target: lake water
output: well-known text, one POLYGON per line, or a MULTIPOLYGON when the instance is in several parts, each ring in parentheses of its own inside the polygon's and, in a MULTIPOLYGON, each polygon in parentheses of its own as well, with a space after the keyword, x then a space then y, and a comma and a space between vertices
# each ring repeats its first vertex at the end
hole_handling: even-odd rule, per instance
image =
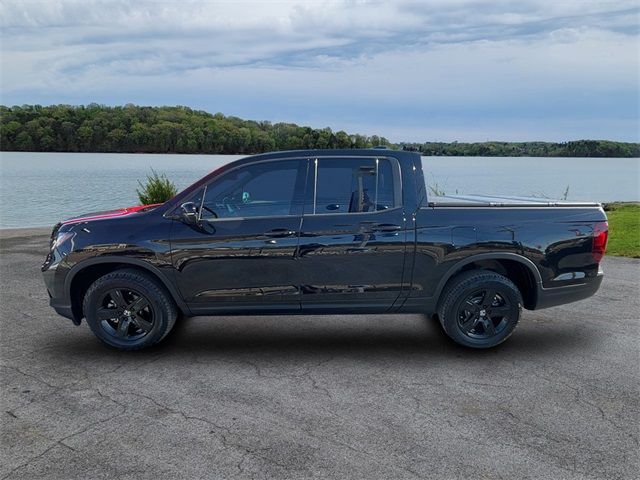
MULTIPOLYGON (((242 156, 222 155, 187 155, 44 153, 1 152, 0 160, 0 228, 10 228, 36 226, 51 226, 61 219, 88 212, 134 205, 138 203, 136 192, 137 181, 145 179, 151 168, 166 174, 181 190, 212 170, 242 156)), ((568 199, 578 201, 640 201, 640 159, 598 158, 456 157, 423 157, 427 182, 437 186, 447 194, 464 193, 497 194, 561 198, 569 185, 568 199)))

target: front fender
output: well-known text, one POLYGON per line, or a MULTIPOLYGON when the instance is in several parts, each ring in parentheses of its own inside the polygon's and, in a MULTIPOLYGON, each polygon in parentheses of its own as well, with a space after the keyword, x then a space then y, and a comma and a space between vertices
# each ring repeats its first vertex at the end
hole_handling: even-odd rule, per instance
POLYGON ((117 265, 130 266, 142 269, 154 276, 168 291, 178 307, 184 314, 191 315, 188 305, 184 302, 175 285, 170 279, 166 273, 156 266, 146 261, 139 259, 113 255, 105 255, 103 256, 90 258, 77 263, 72 266, 66 276, 64 284, 64 297, 71 299, 71 290, 74 278, 80 273, 90 267, 97 265, 105 265, 110 264, 117 265))

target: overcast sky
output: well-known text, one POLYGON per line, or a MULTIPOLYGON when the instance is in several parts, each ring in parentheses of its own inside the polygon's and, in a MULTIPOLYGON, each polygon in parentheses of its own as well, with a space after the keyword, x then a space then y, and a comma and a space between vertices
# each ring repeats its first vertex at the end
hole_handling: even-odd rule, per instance
POLYGON ((636 1, 491 0, 379 1, 54 1, 4 0, 0 3, 1 49, 1 103, 7 105, 32 103, 180 105, 258 120, 284 121, 351 132, 383 135, 394 141, 568 140, 586 138, 640 141, 639 105, 640 55, 639 30, 640 10, 636 1))

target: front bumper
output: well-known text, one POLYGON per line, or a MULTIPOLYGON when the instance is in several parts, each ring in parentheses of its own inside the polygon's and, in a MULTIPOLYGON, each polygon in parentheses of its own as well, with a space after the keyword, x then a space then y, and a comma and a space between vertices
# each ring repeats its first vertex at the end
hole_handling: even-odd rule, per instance
POLYGON ((603 272, 599 271, 597 275, 593 277, 587 278, 585 282, 579 284, 575 284, 551 288, 545 288, 539 285, 537 291, 537 300, 535 308, 536 310, 579 301, 587 298, 595 294, 599 289, 603 279, 603 272))
POLYGON ((64 280, 67 269, 61 266, 61 260, 51 261, 49 256, 42 267, 42 271, 43 279, 50 298, 49 305, 60 315, 71 320, 76 325, 80 325, 81 319, 74 316, 71 304, 70 299, 64 298, 64 280))
POLYGON ((76 319, 73 313, 71 305, 57 299, 52 298, 50 301, 50 306, 60 315, 71 320, 75 325, 80 325, 81 321, 80 319, 76 319))

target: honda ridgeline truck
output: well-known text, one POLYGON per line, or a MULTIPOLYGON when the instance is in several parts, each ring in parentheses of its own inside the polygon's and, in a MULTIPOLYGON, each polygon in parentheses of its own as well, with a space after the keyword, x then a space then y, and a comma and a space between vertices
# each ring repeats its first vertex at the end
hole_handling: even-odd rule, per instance
POLYGON ((131 208, 77 217, 57 224, 52 231, 50 249, 42 269, 52 308, 79 326, 83 317, 97 337, 108 346, 133 351, 162 341, 180 316, 284 314, 343 314, 422 313, 437 317, 448 337, 467 347, 488 348, 503 342, 513 333, 524 309, 540 309, 588 298, 598 290, 604 276, 600 267, 608 235, 607 217, 599 204, 481 196, 433 197, 427 192, 420 155, 409 152, 374 149, 297 151, 262 154, 237 160, 209 174, 164 204, 131 208))

